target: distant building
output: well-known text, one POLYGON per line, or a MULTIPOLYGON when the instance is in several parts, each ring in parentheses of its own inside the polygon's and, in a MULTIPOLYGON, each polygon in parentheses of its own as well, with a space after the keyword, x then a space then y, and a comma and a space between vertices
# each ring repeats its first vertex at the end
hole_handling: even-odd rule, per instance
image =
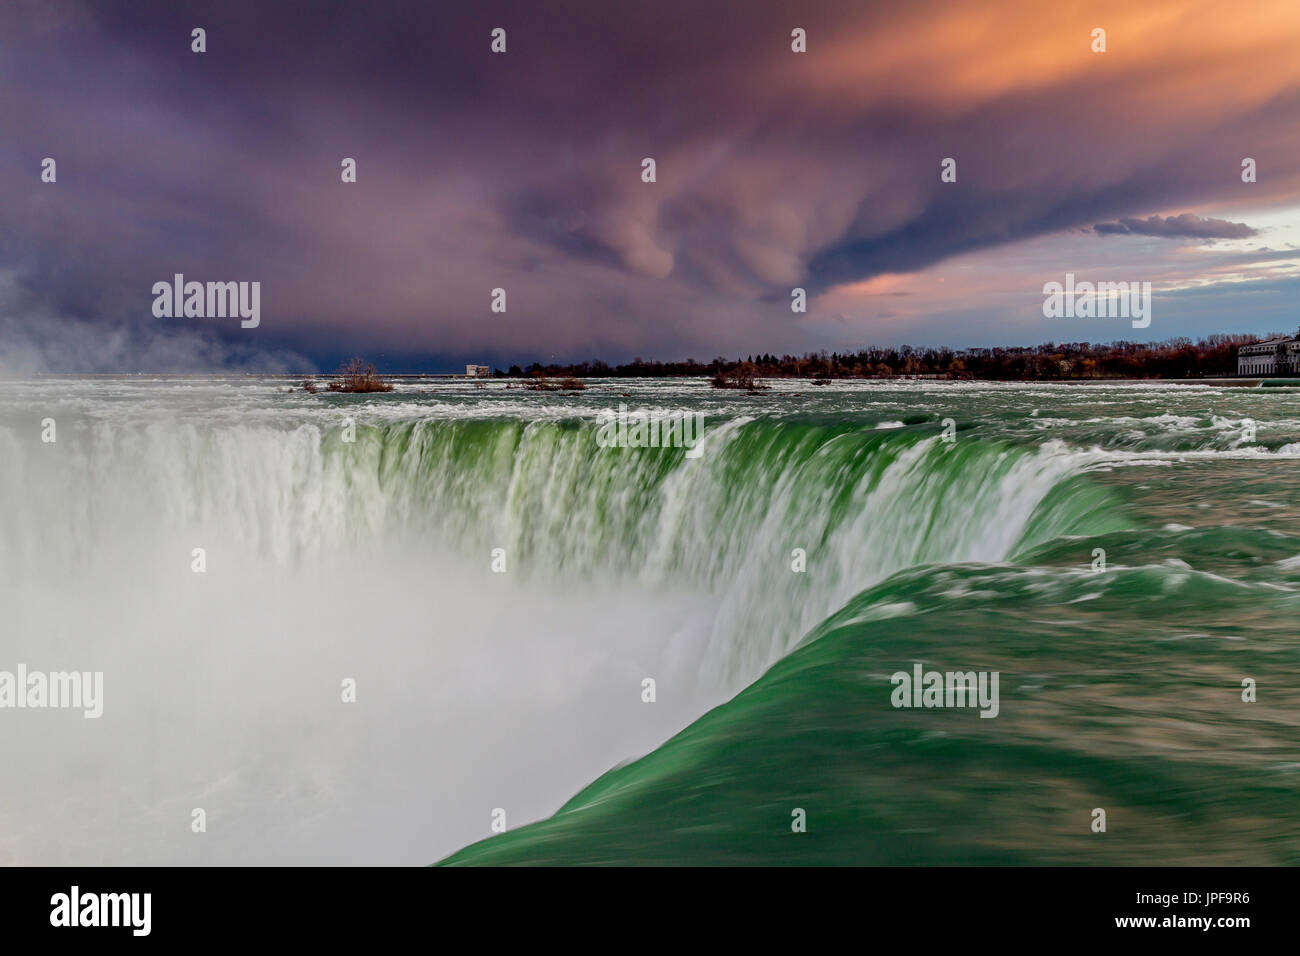
POLYGON ((465 374, 468 377, 485 377, 491 375, 491 370, 489 366, 471 364, 467 364, 465 374))
POLYGON ((1300 375, 1300 333, 1295 337, 1278 337, 1264 341, 1247 345, 1243 345, 1238 348, 1238 364, 1237 375, 1242 376, 1300 375))

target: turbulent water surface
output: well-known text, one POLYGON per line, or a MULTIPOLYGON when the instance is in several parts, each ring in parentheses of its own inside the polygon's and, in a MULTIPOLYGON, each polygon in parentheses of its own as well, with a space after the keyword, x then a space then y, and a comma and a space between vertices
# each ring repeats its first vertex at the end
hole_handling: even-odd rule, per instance
POLYGON ((0 670, 103 671, 104 716, 52 709, 0 709, 0 863, 429 863, 775 863, 1300 863, 1300 640, 1300 390, 1136 384, 784 383, 759 396, 712 392, 703 381, 595 382, 577 397, 466 382, 404 381, 393 394, 309 395, 273 379, 0 380, 0 670), (1000 711, 893 708, 890 674, 924 669, 1000 672, 1000 711), (699 456, 680 448, 602 448, 597 413, 619 406, 706 415, 699 456), (1093 809, 1106 809, 1107 832, 1092 832, 1093 809), (1257 701, 1242 701, 1242 680, 1257 681, 1257 701), (491 835, 498 809, 510 830, 491 835))

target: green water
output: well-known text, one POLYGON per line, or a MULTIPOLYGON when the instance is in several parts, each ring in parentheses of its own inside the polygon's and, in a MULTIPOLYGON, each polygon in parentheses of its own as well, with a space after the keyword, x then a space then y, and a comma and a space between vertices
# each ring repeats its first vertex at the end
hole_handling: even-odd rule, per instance
MULTIPOLYGON (((1054 448, 1079 459, 1081 468, 1023 504, 1031 512, 1003 561, 940 560, 928 554, 854 595, 748 687, 646 756, 595 779, 549 818, 477 843, 443 860, 444 864, 1291 864, 1300 862, 1300 466, 1300 398, 1292 394, 1162 388, 1051 389, 1026 386, 972 393, 920 394, 909 425, 890 431, 887 443, 905 443, 950 417, 968 425, 949 446, 934 445, 922 485, 888 502, 910 512, 910 534, 935 536, 955 516, 943 503, 966 500, 986 478, 1013 499, 1026 488, 995 473, 1000 463, 1054 448), (904 709, 892 707, 890 675, 920 662, 926 669, 1000 672, 1000 711, 992 720, 969 708, 904 709), (1256 702, 1241 699, 1246 678, 1257 681, 1256 702), (1106 811, 1106 832, 1092 829, 1097 807, 1106 811), (791 826, 799 809, 806 822, 802 833, 791 826)), ((859 435, 859 457, 838 464, 866 473, 886 451, 859 435)), ((774 448, 755 448, 752 455, 777 471, 790 466, 774 448)), ((839 428, 852 410, 839 408, 829 416, 839 428)))
POLYGON ((363 396, 289 394, 277 380, 0 380, 0 664, 105 670, 108 701, 102 722, 23 712, 22 732, 0 736, 0 862, 138 863, 769 864, 1295 863, 1300 859, 1300 389, 1209 386, 782 382, 759 396, 712 391, 704 381, 594 381, 577 397, 472 383, 403 380, 393 393, 363 396), (922 671, 998 673, 997 717, 973 708, 894 708, 891 675, 922 671), (699 448, 602 447, 598 415, 620 407, 704 416, 699 448), (186 821, 200 799, 221 823, 221 840, 192 840, 186 821), (343 677, 361 687, 356 707, 339 703, 343 677), (493 808, 508 810, 508 832, 491 835, 493 808), (192 573, 193 548, 206 549, 208 571, 192 573), (58 443, 41 440, 44 419, 58 421, 58 443), (643 678, 657 680, 657 700, 643 703, 643 678), (1244 679, 1256 681, 1256 701, 1242 701, 1244 679))

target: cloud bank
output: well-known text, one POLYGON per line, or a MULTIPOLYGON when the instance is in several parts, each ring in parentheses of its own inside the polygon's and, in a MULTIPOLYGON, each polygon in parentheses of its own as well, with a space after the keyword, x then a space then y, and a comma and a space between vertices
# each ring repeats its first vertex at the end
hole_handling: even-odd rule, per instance
MULTIPOLYGON (((887 321, 876 302, 849 294, 864 283, 997 253, 1034 259, 1034 245, 1074 231, 1201 240, 1247 238, 1256 215, 1293 205, 1300 194, 1300 7, 1270 0, 1251 5, 1097 2, 1086 16, 1024 0, 866 5, 838 0, 803 9, 774 1, 670 0, 653 4, 494 2, 283 5, 235 1, 44 0, 0 6, 7 55, 0 60, 0 267, 11 276, 9 334, 21 331, 47 361, 65 347, 38 326, 54 321, 123 330, 123 367, 167 356, 131 350, 178 335, 199 362, 275 361, 288 354, 325 367, 356 351, 387 364, 729 354, 944 335, 943 323, 976 310, 989 341, 1021 334, 1013 322, 998 323, 1009 288, 937 296, 928 313, 887 321), (264 319, 259 330, 152 318, 150 287, 178 272, 200 281, 261 281, 264 319), (790 289, 798 284, 813 296, 806 316, 790 312, 790 289), (1240 160, 1257 159, 1259 182, 1241 183, 1240 160), (1108 52, 1091 52, 1090 30, 1107 27, 1108 52), (39 181, 42 158, 57 159, 57 184, 39 181), (507 53, 490 52, 490 30, 507 29, 507 53), (492 289, 507 289, 507 313, 489 311, 492 289), (790 51, 793 27, 807 30, 807 53, 790 51), (340 182, 343 158, 357 160, 357 183, 340 182), (657 182, 641 182, 642 158, 657 160, 657 182), (206 29, 206 53, 191 52, 193 27, 206 29), (956 159, 956 182, 940 181, 941 160, 956 159)), ((1114 243, 1116 266, 1132 259, 1114 243)))

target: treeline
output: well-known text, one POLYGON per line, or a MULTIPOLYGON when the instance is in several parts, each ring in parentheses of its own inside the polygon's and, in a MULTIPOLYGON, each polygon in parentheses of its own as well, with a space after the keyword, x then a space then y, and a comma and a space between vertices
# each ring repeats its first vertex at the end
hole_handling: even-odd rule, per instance
POLYGON ((1078 343, 1044 344, 1032 347, 1005 347, 961 350, 904 346, 896 348, 869 347, 853 353, 823 352, 801 356, 761 354, 729 359, 718 357, 705 364, 691 358, 678 362, 646 361, 639 357, 628 363, 613 366, 597 361, 568 365, 512 365, 508 371, 494 370, 496 377, 657 377, 734 375, 739 369, 761 378, 884 378, 915 375, 959 379, 1016 380, 1054 380, 1112 378, 1191 378, 1235 375, 1237 346, 1261 340, 1256 336, 1217 334, 1198 340, 1175 338, 1156 343, 1113 342, 1108 344, 1078 343))

